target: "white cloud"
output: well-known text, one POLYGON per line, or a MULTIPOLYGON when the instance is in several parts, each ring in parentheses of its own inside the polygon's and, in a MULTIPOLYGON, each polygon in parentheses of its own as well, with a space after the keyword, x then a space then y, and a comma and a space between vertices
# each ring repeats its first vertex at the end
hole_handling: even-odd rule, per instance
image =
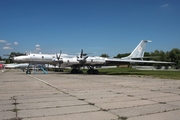
POLYGON ((162 8, 167 7, 170 5, 168 4, 165 4, 161 5, 162 8))
POLYGON ((10 46, 11 44, 12 43, 7 43, 6 46, 10 46))
POLYGON ((39 48, 41 46, 38 44, 36 44, 36 48, 39 48))
POLYGON ((36 48, 36 51, 40 51, 42 49, 40 48, 36 48))
POLYGON ((2 48, 5 50, 13 49, 14 48, 8 47, 7 46, 2 48))
POLYGON ((36 47, 36 51, 41 51, 41 47, 40 49, 41 46, 39 44, 35 44, 37 45, 34 47, 36 47))
POLYGON ((18 45, 18 42, 14 42, 14 45, 18 45))
POLYGON ((8 41, 5 40, 0 40, 0 43, 4 43, 8 41))

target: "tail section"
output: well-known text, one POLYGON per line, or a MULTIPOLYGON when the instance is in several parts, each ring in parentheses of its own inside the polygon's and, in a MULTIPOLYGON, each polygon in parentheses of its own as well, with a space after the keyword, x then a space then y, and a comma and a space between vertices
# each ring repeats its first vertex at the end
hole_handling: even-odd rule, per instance
POLYGON ((138 45, 132 52, 129 56, 121 58, 122 59, 142 59, 144 55, 144 52, 146 45, 147 42, 152 42, 149 40, 142 40, 138 45))

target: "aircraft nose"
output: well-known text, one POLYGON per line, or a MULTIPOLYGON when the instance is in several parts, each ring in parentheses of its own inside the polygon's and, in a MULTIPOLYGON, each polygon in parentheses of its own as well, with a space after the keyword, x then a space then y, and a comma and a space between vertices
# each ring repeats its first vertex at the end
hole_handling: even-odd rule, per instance
POLYGON ((14 58, 15 57, 12 57, 12 61, 15 61, 14 58))
POLYGON ((13 61, 17 62, 21 60, 19 57, 13 57, 13 61))
POLYGON ((15 61, 18 59, 15 57, 13 57, 12 60, 15 61))
POLYGON ((14 57, 14 61, 17 62, 22 62, 27 60, 29 58, 26 56, 16 56, 18 57, 14 57))

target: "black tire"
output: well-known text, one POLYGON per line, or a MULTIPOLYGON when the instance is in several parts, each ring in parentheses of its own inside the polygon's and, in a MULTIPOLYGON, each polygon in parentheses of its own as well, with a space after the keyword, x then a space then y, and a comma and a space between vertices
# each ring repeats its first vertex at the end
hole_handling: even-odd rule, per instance
POLYGON ((86 72, 89 74, 93 74, 93 70, 91 69, 90 69, 86 72))
POLYGON ((93 70, 93 74, 98 74, 100 72, 97 70, 93 70))
POLYGON ((76 74, 77 72, 77 70, 76 69, 72 69, 71 72, 72 74, 76 74))
POLYGON ((31 74, 31 72, 32 71, 28 70, 27 69, 26 74, 31 74))

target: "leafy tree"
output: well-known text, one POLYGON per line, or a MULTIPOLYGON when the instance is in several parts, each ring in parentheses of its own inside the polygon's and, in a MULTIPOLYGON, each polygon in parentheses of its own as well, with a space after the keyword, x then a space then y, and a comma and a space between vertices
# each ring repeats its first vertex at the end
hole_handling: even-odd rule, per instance
POLYGON ((14 62, 9 59, 4 60, 7 61, 4 63, 8 64, 14 62))
POLYGON ((113 58, 120 58, 125 57, 129 55, 130 55, 130 53, 127 53, 123 54, 119 54, 113 58))
POLYGON ((25 55, 24 53, 16 52, 11 52, 10 55, 10 57, 18 56, 25 55))
POLYGON ((170 53, 168 50, 165 54, 166 54, 166 60, 169 62, 171 62, 170 53))
POLYGON ((171 61, 176 63, 179 68, 180 66, 180 49, 177 48, 173 48, 169 53, 169 57, 171 60, 171 61))
POLYGON ((155 50, 155 51, 150 53, 150 55, 152 58, 152 60, 159 61, 160 61, 160 59, 159 52, 160 54, 159 50, 155 50))
POLYGON ((103 54, 99 57, 102 57, 109 58, 109 55, 107 54, 103 54))
POLYGON ((149 52, 144 52, 144 56, 148 57, 151 56, 149 52))
POLYGON ((164 51, 160 50, 159 52, 159 56, 161 57, 159 57, 160 61, 167 61, 166 55, 164 51))

